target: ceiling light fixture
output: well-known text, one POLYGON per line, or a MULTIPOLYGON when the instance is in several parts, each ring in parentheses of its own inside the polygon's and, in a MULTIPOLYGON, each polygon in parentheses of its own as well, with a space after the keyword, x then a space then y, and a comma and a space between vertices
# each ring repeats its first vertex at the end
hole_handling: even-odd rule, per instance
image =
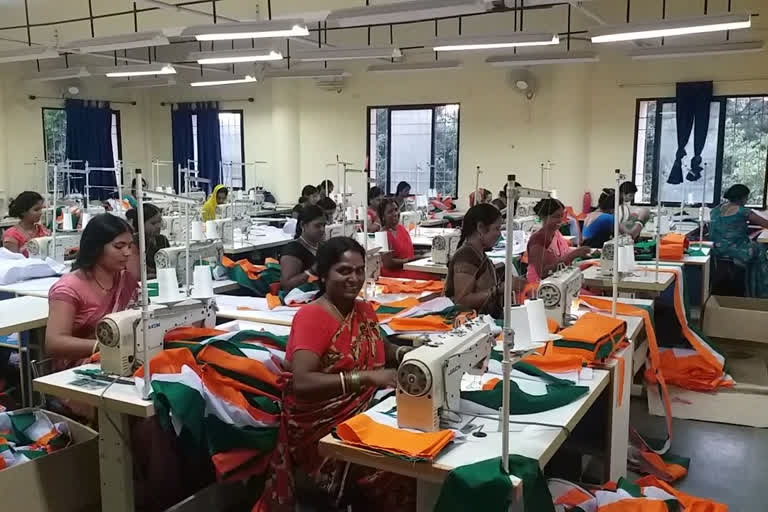
POLYGON ((293 69, 291 70, 278 70, 268 71, 264 73, 265 78, 278 79, 318 79, 332 77, 347 77, 351 74, 341 69, 319 69, 309 70, 293 69))
POLYGON ((599 58, 597 54, 593 52, 584 52, 575 51, 564 53, 549 53, 518 55, 496 55, 488 57, 484 62, 496 67, 513 67, 537 65, 597 62, 599 58))
POLYGON ((145 79, 121 81, 113 84, 111 88, 120 89, 145 88, 151 88, 175 86, 176 84, 176 80, 172 78, 167 79, 145 79))
POLYGON ((303 20, 276 20, 256 22, 228 23, 190 27, 182 31, 182 36, 193 36, 199 41, 207 41, 264 38, 272 38, 302 36, 309 36, 309 31, 303 20))
POLYGON ((196 87, 215 86, 240 84, 257 82, 256 78, 247 74, 246 76, 240 79, 223 80, 213 81, 207 81, 193 82, 189 86, 196 87))
POLYGON ((43 46, 31 46, 12 50, 0 51, 0 63, 7 63, 56 58, 60 56, 59 52, 57 50, 43 46))
POLYGON ((155 63, 150 64, 138 65, 130 65, 111 68, 105 71, 105 76, 112 78, 142 76, 164 75, 177 74, 175 69, 171 64, 155 63))
POLYGON ((371 6, 339 9, 331 11, 327 18, 328 26, 337 27, 348 27, 405 22, 457 16, 487 12, 492 4, 481 0, 413 0, 411 1, 371 6))
POLYGON ((295 61, 309 62, 326 61, 357 60, 365 59, 392 58, 398 59, 403 57, 400 49, 396 47, 367 47, 365 48, 339 48, 335 49, 327 48, 323 48, 307 50, 298 50, 291 53, 291 59, 295 61))
POLYGON ((763 51, 764 47, 764 41, 752 41, 750 42, 737 42, 707 45, 683 46, 668 46, 652 48, 643 48, 632 51, 629 55, 634 60, 644 60, 668 58, 690 57, 714 55, 740 53, 753 53, 763 51))
POLYGON ((464 37, 445 39, 438 39, 433 42, 433 50, 438 52, 443 51, 467 51, 530 46, 542 46, 559 44, 559 35, 551 33, 516 33, 518 34, 499 35, 477 36, 464 37))
POLYGON ((43 82, 50 81, 74 79, 82 78, 91 76, 91 73, 84 67, 74 67, 70 68, 66 68, 43 72, 28 76, 25 80, 43 82))
POLYGON ((750 14, 729 14, 727 15, 704 16, 689 18, 669 19, 656 22, 647 23, 615 25, 605 25, 596 27, 590 30, 591 43, 601 43, 676 36, 750 28, 751 24, 750 14))
POLYGON ((423 62, 384 64, 376 65, 372 65, 367 68, 367 71, 373 73, 400 72, 415 72, 430 71, 453 70, 460 69, 462 65, 461 61, 449 60, 439 60, 441 61, 423 62))
POLYGON ((190 54, 189 60, 193 60, 200 64, 226 64, 273 61, 283 60, 283 54, 279 51, 268 49, 238 49, 231 50, 208 52, 197 52, 190 54))
POLYGON ((142 32, 105 37, 78 40, 65 43, 60 46, 60 50, 71 51, 78 51, 84 53, 89 53, 107 51, 113 51, 158 46, 162 46, 170 44, 168 39, 159 31, 152 32, 142 32))

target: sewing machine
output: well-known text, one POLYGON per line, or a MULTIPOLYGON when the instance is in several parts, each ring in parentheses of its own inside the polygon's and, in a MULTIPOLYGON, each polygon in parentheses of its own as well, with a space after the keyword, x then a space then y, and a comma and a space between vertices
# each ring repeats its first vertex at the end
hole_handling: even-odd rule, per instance
POLYGON ((183 217, 176 215, 172 216, 168 215, 162 215, 162 223, 161 234, 165 236, 171 243, 176 242, 183 242, 184 227, 183 225, 184 221, 183 217))
POLYGON ((399 218, 399 223, 405 227, 409 232, 413 227, 418 226, 421 222, 422 216, 420 211, 401 211, 399 218))
POLYGON ((353 236, 356 231, 356 224, 352 223, 348 223, 340 223, 330 224, 326 225, 325 230, 325 240, 335 237, 344 236, 353 236))
MULTIPOLYGON (((518 216, 513 218, 512 225, 514 231, 522 231, 527 233, 531 233, 536 231, 541 228, 541 223, 537 216, 533 215, 529 215, 527 216, 518 216)), ((517 209, 520 211, 520 208, 517 209)))
POLYGON ((234 226, 232 218, 218 218, 213 221, 216 227, 215 233, 206 233, 207 237, 212 240, 220 240, 225 244, 229 245, 233 244, 234 236, 233 228, 234 226))
MULTIPOLYGON (((620 235, 618 239, 618 248, 620 252, 618 273, 620 277, 624 276, 633 271, 635 266, 634 249, 634 241, 631 237, 624 235, 620 235)), ((605 276, 612 276, 614 271, 615 254, 615 245, 614 240, 610 240, 604 243, 601 255, 600 268, 601 273, 605 276)))
MULTIPOLYGON (((176 269, 178 279, 182 286, 186 286, 186 250, 185 246, 176 246, 158 250, 155 256, 155 264, 157 269, 170 268, 176 269)), ((189 248, 190 266, 190 278, 191 276, 191 270, 195 264, 201 261, 207 261, 211 266, 216 266, 220 264, 223 253, 223 243, 219 241, 191 243, 189 248)))
MULTIPOLYGON (((137 368, 143 364, 144 346, 140 309, 130 309, 106 315, 96 326, 96 335, 100 346, 101 368, 105 373, 129 377, 137 368)), ((178 327, 195 325, 201 327, 214 328, 216 319, 216 304, 214 299, 198 300, 193 299, 172 307, 152 305, 147 328, 147 356, 150 360, 163 349, 164 336, 169 331, 178 327)))
POLYGON ((434 263, 447 265, 449 261, 457 250, 461 236, 459 230, 455 230, 439 235, 435 236, 432 240, 431 258, 434 263))
POLYGON ((50 257, 59 262, 63 262, 66 255, 74 251, 79 250, 81 236, 81 232, 75 231, 70 231, 66 232, 57 232, 54 245, 54 237, 48 236, 33 238, 27 242, 27 247, 30 257, 37 258, 43 260, 50 257))
POLYGON ((426 431, 435 431, 440 429, 440 416, 448 411, 460 411, 460 385, 464 373, 482 375, 487 370, 487 363, 495 341, 491 335, 490 326, 480 320, 475 319, 447 333, 431 335, 428 342, 406 354, 399 366, 397 376, 397 419, 399 428, 410 428, 426 431))
POLYGON ((578 297, 583 283, 583 276, 581 271, 577 267, 569 266, 560 269, 545 279, 541 281, 538 290, 538 297, 543 300, 547 317, 555 321, 561 328, 569 325, 572 319, 571 314, 571 308, 574 299, 578 297))

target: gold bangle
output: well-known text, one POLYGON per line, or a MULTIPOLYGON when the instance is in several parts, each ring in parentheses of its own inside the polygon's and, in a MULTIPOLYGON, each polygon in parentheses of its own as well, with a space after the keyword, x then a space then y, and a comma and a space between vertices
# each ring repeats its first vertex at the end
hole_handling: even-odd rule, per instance
POLYGON ((342 394, 347 394, 346 385, 345 373, 341 372, 339 374, 341 385, 342 390, 342 394))
POLYGON ((356 371, 349 372, 350 383, 350 387, 351 391, 355 392, 359 392, 361 389, 360 373, 356 371))
POLYGON ((96 341, 93 346, 91 355, 93 356, 98 350, 99 352, 99 341, 96 341))

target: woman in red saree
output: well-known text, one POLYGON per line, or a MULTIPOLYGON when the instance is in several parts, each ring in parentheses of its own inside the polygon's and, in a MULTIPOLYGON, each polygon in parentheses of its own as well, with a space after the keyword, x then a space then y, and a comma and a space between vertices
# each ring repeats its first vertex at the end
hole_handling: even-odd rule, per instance
POLYGON ((336 237, 322 244, 317 253, 317 269, 320 280, 320 297, 313 303, 302 308, 294 319, 286 353, 286 361, 291 374, 283 393, 282 423, 269 479, 261 499, 254 510, 260 512, 294 511, 296 503, 306 502, 318 510, 335 510, 347 505, 364 504, 367 510, 383 509, 403 511, 415 508, 415 481, 350 465, 333 459, 323 458, 318 452, 318 441, 345 420, 368 409, 378 388, 395 386, 396 372, 386 365, 395 366, 406 350, 385 342, 380 336, 376 317, 369 303, 356 299, 364 281, 364 250, 355 240, 345 237, 336 237))
POLYGON ((438 280, 439 276, 424 272, 404 270, 403 265, 411 261, 418 259, 423 256, 416 256, 413 244, 408 230, 399 222, 400 212, 394 198, 383 198, 379 204, 378 209, 382 227, 387 233, 389 252, 383 253, 381 273, 382 277, 388 277, 423 280, 438 280))

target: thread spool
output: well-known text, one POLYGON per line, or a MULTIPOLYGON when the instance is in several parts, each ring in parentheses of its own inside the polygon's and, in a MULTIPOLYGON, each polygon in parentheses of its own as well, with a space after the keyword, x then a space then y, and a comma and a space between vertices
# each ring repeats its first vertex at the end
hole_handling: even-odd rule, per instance
POLYGON ((221 238, 219 235, 216 221, 205 221, 205 232, 206 238, 212 240, 221 238))
POLYGON ((528 308, 524 305, 515 305, 510 307, 511 313, 511 322, 510 324, 515 334, 514 338, 515 346, 515 350, 530 346, 531 342, 531 332, 529 323, 528 308))
POLYGON ((528 315, 530 332, 530 337, 532 342, 544 342, 549 340, 549 334, 545 306, 543 300, 537 299, 530 299, 525 301, 528 315))
POLYGON ((204 241, 205 239, 204 231, 204 227, 202 221, 191 221, 191 227, 190 240, 195 242, 204 241))
POLYGON ((158 295, 161 300, 174 300, 182 297, 179 287, 175 268, 166 268, 162 269, 157 269, 158 295))
POLYGON ((157 186, 156 189, 157 192, 161 193, 165 193, 165 188, 162 186, 157 186))
POLYGON ((165 191, 168 195, 169 194, 173 195, 174 193, 174 188, 172 186, 168 186, 165 191))
POLYGON ((248 196, 250 201, 255 201, 256 199, 256 193, 254 189, 253 189, 249 191, 249 196, 248 196))
POLYGON ((351 221, 356 220, 355 217, 355 208, 353 207, 347 207, 345 212, 346 214, 345 219, 351 221))
POLYGON ((386 232, 375 232, 374 237, 375 245, 381 247, 381 251, 389 251, 389 248, 387 234, 386 232))
POLYGON ((72 231, 73 229, 73 221, 71 213, 67 212, 63 212, 62 215, 63 223, 62 230, 65 231, 72 231))
POLYGON ((193 288, 192 297, 198 299, 205 299, 213 297, 214 293, 213 286, 213 281, 211 271, 209 265, 199 265, 194 267, 193 276, 193 288))
POLYGON ((360 221, 364 220, 367 214, 367 210, 365 206, 358 206, 357 209, 357 218, 356 220, 360 221))
POLYGON ((92 215, 88 213, 84 213, 82 214, 81 223, 81 229, 84 230, 91 219, 92 215))
POLYGON ((237 200, 241 200, 244 198, 244 194, 243 190, 237 190, 236 193, 236 198, 237 200))

